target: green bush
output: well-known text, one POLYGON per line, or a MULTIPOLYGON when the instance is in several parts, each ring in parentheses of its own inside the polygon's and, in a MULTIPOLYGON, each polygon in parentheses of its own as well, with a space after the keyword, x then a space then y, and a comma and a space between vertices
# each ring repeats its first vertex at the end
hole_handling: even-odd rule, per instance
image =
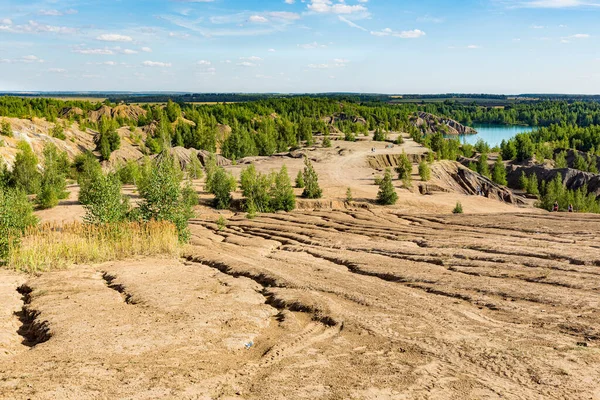
POLYGON ((387 138, 387 133, 385 133, 379 126, 375 131, 374 133, 373 140, 376 141, 382 142, 386 140, 387 138))
POLYGON ((480 158, 477 164, 477 172, 483 176, 491 179, 491 175, 489 170, 487 154, 483 153, 485 154, 481 154, 480 158))
POLYGON ((180 241, 187 242, 190 237, 188 226, 189 219, 193 217, 192 207, 186 199, 183 193, 182 184, 183 175, 176 160, 166 152, 162 157, 158 157, 142 169, 142 173, 137 184, 138 191, 142 200, 138 210, 140 218, 145 221, 171 221, 177 228, 180 241))
POLYGON ((397 167, 395 169, 399 179, 403 180, 410 179, 412 172, 412 163, 409 159, 404 150, 399 159, 397 167))
POLYGON ((430 180, 431 172, 429 165, 426 161, 422 161, 419 165, 419 174, 421 178, 421 180, 426 182, 430 180))
POLYGON ((50 132, 52 137, 62 140, 65 140, 66 138, 63 127, 57 123, 57 125, 56 123, 50 132))
POLYGON ((87 182, 86 193, 86 203, 84 206, 86 213, 83 220, 88 223, 97 224, 114 223, 124 221, 128 218, 130 210, 129 202, 127 197, 121 194, 121 183, 118 174, 113 174, 105 175, 101 173, 94 179, 87 182))
POLYGON ((135 161, 128 161, 117 169, 117 175, 119 179, 122 184, 126 184, 135 185, 140 177, 140 171, 139 164, 135 161))
POLYGON ((189 179, 201 179, 203 176, 202 165, 200 161, 197 156, 198 155, 192 154, 190 161, 187 165, 186 168, 186 173, 189 179))
POLYGON ((280 171, 275 175, 274 182, 270 192, 271 198, 271 208, 275 211, 283 210, 284 211, 292 211, 296 205, 296 198, 286 166, 284 164, 280 171))
POLYGON ((0 264, 4 264, 9 256, 9 252, 19 244, 19 239, 25 228, 37 224, 37 219, 33 214, 33 208, 26 195, 23 191, 5 187, 0 189, 0 264))
POLYGON ((60 163, 61 158, 57 148, 53 144, 49 143, 45 147, 43 151, 44 158, 43 169, 39 191, 36 197, 36 202, 39 207, 43 209, 53 208, 58 205, 59 200, 67 198, 69 194, 66 190, 66 177, 64 170, 60 163))
POLYGON ((377 195, 377 202, 382 205, 392 205, 396 203, 398 199, 398 196, 393 185, 392 180, 392 175, 390 170, 386 169, 384 176, 381 180, 379 184, 379 191, 377 195))
POLYGON ((455 214, 463 214, 463 208, 461 202, 457 202, 455 207, 452 212, 455 214))
POLYGON ((318 175, 314 169, 309 159, 306 156, 304 161, 305 167, 303 173, 304 186, 304 190, 302 194, 302 197, 310 199, 318 199, 322 197, 322 190, 319 186, 318 181, 318 175))
POLYGON ((350 187, 348 187, 346 193, 346 202, 350 203, 353 202, 353 198, 352 191, 350 187))
POLYGON ((240 181, 240 185, 243 195, 246 199, 246 206, 252 209, 249 211, 265 213, 271 211, 271 199, 270 192, 274 179, 273 175, 269 174, 257 173, 255 166, 252 164, 241 172, 240 181))
POLYGON ((23 191, 28 194, 33 194, 38 192, 40 188, 40 184, 41 176, 38 170, 38 160, 28 143, 24 141, 20 141, 17 146, 20 151, 16 156, 11 178, 11 185, 18 189, 23 191))
POLYGON ((92 190, 91 186, 94 181, 101 178, 102 174, 102 169, 100 164, 93 154, 89 153, 84 153, 84 154, 77 156, 74 162, 75 169, 77 172, 77 181, 80 187, 78 198, 79 202, 84 205, 89 203, 90 199, 90 190, 92 190))
POLYGON ((5 120, 4 119, 0 125, 0 135, 2 135, 8 137, 13 137, 13 133, 12 128, 9 122, 5 120))
POLYGON ((211 173, 210 186, 210 192, 215 196, 213 204, 216 209, 225 209, 229 208, 232 199, 231 192, 235 190, 237 185, 235 178, 221 167, 217 167, 214 172, 211 173))
POLYGON ((566 154, 565 150, 560 152, 556 153, 554 158, 555 162, 555 168, 559 169, 563 169, 568 168, 568 164, 566 158, 566 154))
POLYGON ((303 189, 305 187, 304 176, 303 170, 299 170, 296 178, 295 183, 296 188, 301 188, 303 189))
POLYGON ((322 145, 323 145, 324 148, 328 148, 332 147, 332 146, 329 134, 325 134, 322 145))
POLYGON ((99 131, 95 138, 96 150, 100 151, 101 159, 104 160, 109 160, 112 152, 120 148, 120 137, 117 131, 117 126, 115 121, 103 116, 99 123, 99 131))

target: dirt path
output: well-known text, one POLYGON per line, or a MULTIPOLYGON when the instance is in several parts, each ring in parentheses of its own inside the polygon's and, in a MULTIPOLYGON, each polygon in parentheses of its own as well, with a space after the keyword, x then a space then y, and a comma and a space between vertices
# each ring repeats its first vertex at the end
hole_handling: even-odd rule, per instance
POLYGON ((598 217, 579 215, 432 216, 361 210, 262 215, 251 221, 242 216, 231 218, 222 231, 210 220, 192 220, 193 243, 185 251, 185 261, 156 259, 119 262, 50 273, 27 280, 13 274, 2 275, 3 337, 12 350, 0 354, 0 399, 157 398, 206 399, 600 399, 600 345, 598 217), (5 310, 22 311, 30 318, 21 320, 5 310))

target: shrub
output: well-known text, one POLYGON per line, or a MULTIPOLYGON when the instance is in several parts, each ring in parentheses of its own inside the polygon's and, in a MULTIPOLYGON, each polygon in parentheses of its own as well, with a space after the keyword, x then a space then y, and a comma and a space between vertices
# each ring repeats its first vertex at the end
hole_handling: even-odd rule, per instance
POLYGON ((304 188, 305 186, 303 171, 301 169, 298 173, 296 178, 295 183, 296 188, 304 188))
POLYGON ((402 145, 404 143, 404 139, 402 135, 403 134, 399 134, 396 140, 396 144, 398 145, 402 145))
POLYGON ((16 156, 12 173, 11 184, 18 189, 24 191, 28 194, 33 194, 38 192, 40 188, 40 184, 41 176, 38 170, 38 160, 28 143, 24 141, 20 141, 17 147, 20 151, 16 156))
POLYGON ((191 207, 186 201, 182 192, 182 174, 178 164, 173 157, 166 153, 161 157, 157 157, 148 167, 144 169, 137 185, 138 191, 142 200, 138 211, 142 220, 147 221, 171 221, 177 228, 179 239, 183 242, 188 242, 190 235, 189 230, 187 225, 189 220, 193 215, 191 207))
POLYGON ((102 169, 99 163, 91 153, 85 153, 82 155, 77 157, 74 163, 77 174, 77 180, 80 187, 78 198, 79 202, 84 205, 89 203, 90 199, 90 190, 92 190, 92 185, 94 181, 102 178, 102 169))
POLYGON ((387 134, 379 127, 375 130, 373 138, 374 141, 379 141, 381 142, 386 140, 387 138, 387 134))
POLYGON ((332 146, 329 134, 325 134, 322 145, 324 146, 322 147, 328 148, 332 147, 332 146))
POLYGON ((284 164, 280 171, 275 175, 274 184, 271 190, 271 208, 276 211, 282 210, 288 212, 293 210, 296 205, 296 199, 288 172, 287 168, 284 164))
POLYGON ((126 184, 135 185, 140 177, 140 169, 138 163, 132 160, 128 161, 117 169, 117 175, 119 179, 122 184, 126 184))
POLYGON ((384 175, 379 184, 379 191, 377 195, 377 202, 382 205, 392 205, 396 203, 398 199, 398 196, 393 185, 391 171, 387 168, 384 175))
POLYGON ((348 131, 344 133, 344 140, 347 141, 355 142, 356 140, 356 135, 353 133, 349 131, 348 131))
POLYGON ((9 257, 11 252, 18 248, 20 241, 20 236, 27 227, 37 224, 37 219, 33 214, 33 208, 24 192, 10 188, 3 187, 0 191, 0 264, 6 263, 9 257))
POLYGON ((36 197, 36 202, 39 207, 43 209, 52 208, 58 205, 59 200, 67 198, 69 194, 66 190, 66 177, 59 164, 60 157, 57 148, 52 144, 47 144, 43 150, 44 158, 43 172, 40 185, 40 189, 36 197))
POLYGON ((60 124, 56 123, 50 132, 52 137, 62 140, 65 140, 66 138, 63 127, 60 124))
POLYGON ((469 158, 473 157, 474 153, 475 150, 473 145, 467 143, 463 143, 461 146, 461 151, 464 157, 469 158))
POLYGON ((121 183, 117 174, 110 174, 108 175, 100 174, 93 180, 89 181, 86 190, 87 201, 84 207, 86 211, 84 218, 85 222, 93 224, 100 224, 121 222, 127 220, 130 209, 128 198, 121 194, 121 183))
POLYGON ((303 174, 304 184, 305 184, 303 194, 302 192, 302 197, 310 199, 317 199, 322 197, 322 191, 318 183, 318 175, 314 169, 309 159, 306 156, 304 161, 305 165, 303 174))
POLYGON ((115 121, 103 116, 99 123, 99 131, 95 138, 96 149, 100 152, 102 160, 109 160, 112 152, 120 148, 120 137, 116 129, 115 121))
POLYGON ((9 122, 5 120, 4 119, 0 125, 0 134, 4 136, 11 137, 13 137, 13 133, 12 128, 9 122))
POLYGON ((585 159, 580 155, 578 151, 574 152, 573 168, 574 168, 581 171, 587 171, 588 167, 588 165, 585 159))
POLYGON ((486 153, 482 154, 481 155, 477 165, 477 172, 483 176, 488 178, 492 178, 491 177, 488 164, 488 158, 486 153))
POLYGON ((242 171, 240 179, 243 196, 246 197, 246 206, 250 206, 254 212, 269 212, 271 209, 271 197, 269 192, 271 188, 274 178, 272 175, 268 175, 257 172, 254 165, 251 165, 242 171))
POLYGON ((186 173, 189 179, 201 179, 203 176, 202 165, 200 161, 197 156, 193 154, 191 157, 190 163, 187 164, 186 169, 186 173))
POLYGON ((429 165, 426 161, 422 161, 419 165, 419 174, 423 182, 424 180, 425 182, 430 180, 431 171, 429 165))
POLYGON ((463 214, 463 210, 462 205, 460 201, 459 200, 456 204, 456 205, 452 212, 455 214, 463 214))
POLYGON ((353 202, 353 198, 352 191, 350 187, 348 187, 346 193, 346 202, 350 203, 353 202))
POLYGON ((215 172, 218 168, 216 160, 216 157, 214 153, 210 153, 205 163, 206 180, 204 190, 209 193, 212 193, 212 187, 211 187, 215 172))
POLYGON ((566 154, 565 150, 560 152, 556 153, 554 158, 555 162, 555 168, 559 169, 563 169, 568 168, 568 164, 566 158, 566 154))
POLYGON ((412 172, 412 164, 405 152, 403 151, 398 161, 398 165, 395 170, 398 174, 398 178, 402 180, 409 179, 410 179, 412 172))
POLYGON ((229 208, 232 198, 230 193, 236 189, 236 182, 235 178, 221 167, 217 167, 215 171, 212 174, 210 188, 215 197, 214 202, 214 207, 218 209, 225 209, 229 208))

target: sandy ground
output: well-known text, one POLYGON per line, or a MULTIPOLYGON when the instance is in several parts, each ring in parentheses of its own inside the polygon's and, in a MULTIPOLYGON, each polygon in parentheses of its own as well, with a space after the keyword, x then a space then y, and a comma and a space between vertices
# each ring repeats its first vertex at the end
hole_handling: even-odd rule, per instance
POLYGON ((221 231, 212 220, 192 220, 193 242, 184 250, 184 260, 144 259, 78 267, 29 278, 18 294, 16 288, 24 282, 23 277, 3 272, 2 308, 23 313, 1 313, 0 332, 10 351, 0 353, 0 399, 158 399, 549 399, 600 399, 600 344, 598 218, 585 215, 540 216, 531 214, 411 216, 387 211, 349 210, 263 215, 251 221, 242 216, 231 218, 221 231))
MULTIPOLYGON (((252 220, 228 211, 226 228, 217 226, 215 212, 205 205, 211 197, 201 192, 203 203, 190 223, 193 238, 179 259, 135 259, 27 276, 0 270, 0 399, 440 399, 600 399, 600 288, 599 216, 576 214, 550 214, 530 208, 520 208, 484 198, 443 192, 423 196, 396 183, 400 199, 395 207, 373 206, 377 190, 372 178, 380 173, 367 166, 366 157, 371 156, 371 142, 335 142, 332 149, 311 151, 325 195, 323 203, 334 207, 320 210, 305 201, 299 211, 262 215, 252 220), (460 199, 467 214, 454 216, 449 212, 460 199), (351 187, 357 204, 343 204, 347 187, 351 187)), ((71 197, 56 208, 36 213, 42 220, 57 223, 80 220, 85 210, 76 204, 77 186, 71 186, 71 197)), ((293 178, 302 166, 302 159, 276 157, 256 160, 257 169, 267 172, 286 164, 293 178)), ((409 140, 391 150, 378 143, 376 152, 420 154, 422 147, 409 140)), ((237 175, 244 165, 227 167, 237 175)), ((124 189, 135 200, 134 187, 124 189)))

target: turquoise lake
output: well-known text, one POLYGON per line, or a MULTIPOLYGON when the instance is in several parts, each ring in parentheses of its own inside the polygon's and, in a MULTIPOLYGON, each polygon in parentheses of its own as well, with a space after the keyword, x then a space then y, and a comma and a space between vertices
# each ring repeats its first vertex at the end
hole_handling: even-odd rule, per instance
POLYGON ((475 135, 461 135, 459 136, 461 143, 464 142, 471 144, 475 144, 480 139, 482 139, 492 147, 499 146, 502 140, 507 140, 515 136, 516 134, 524 132, 530 132, 536 129, 532 127, 513 125, 474 125, 473 128, 479 133, 475 135))

